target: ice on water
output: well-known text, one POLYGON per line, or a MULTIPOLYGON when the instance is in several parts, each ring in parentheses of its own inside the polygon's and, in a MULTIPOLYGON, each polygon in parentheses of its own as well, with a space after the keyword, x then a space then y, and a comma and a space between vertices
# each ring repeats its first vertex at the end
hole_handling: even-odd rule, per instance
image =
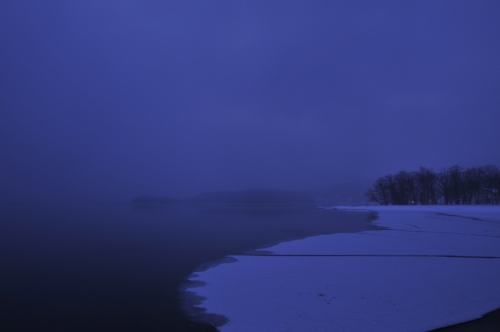
POLYGON ((500 206, 428 206, 392 207, 336 207, 344 209, 373 210, 379 214, 375 224, 388 228, 387 230, 317 236, 295 241, 285 242, 265 250, 273 255, 253 256, 233 256, 238 262, 219 265, 193 276, 192 280, 206 282, 205 286, 191 289, 206 300, 200 305, 208 312, 226 316, 230 321, 219 329, 223 331, 424 331, 477 318, 487 312, 500 307, 500 206))

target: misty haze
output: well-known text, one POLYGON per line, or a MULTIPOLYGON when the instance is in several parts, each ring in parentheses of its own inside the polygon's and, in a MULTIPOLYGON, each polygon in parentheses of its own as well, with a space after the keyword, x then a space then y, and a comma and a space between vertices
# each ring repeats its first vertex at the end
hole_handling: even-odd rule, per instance
POLYGON ((452 210, 458 205, 498 206, 500 187, 500 61, 500 3, 493 1, 416 2, 383 1, 360 3, 348 1, 217 1, 32 1, 21 0, 0 2, 0 314, 0 331, 213 331, 230 327, 231 318, 203 307, 210 271, 223 270, 236 256, 274 256, 274 245, 321 235, 360 234, 389 231, 393 225, 383 210, 350 211, 337 206, 426 205, 446 206, 445 210, 422 210, 442 216, 455 214, 496 223, 495 210, 452 210))

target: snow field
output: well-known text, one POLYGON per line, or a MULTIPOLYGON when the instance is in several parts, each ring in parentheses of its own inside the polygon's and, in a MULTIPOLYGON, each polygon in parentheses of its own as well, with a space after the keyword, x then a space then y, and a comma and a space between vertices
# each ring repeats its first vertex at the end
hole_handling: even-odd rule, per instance
POLYGON ((219 329, 225 331, 424 331, 477 318, 500 305, 500 207, 446 207, 440 206, 418 207, 361 207, 356 209, 378 211, 379 217, 374 223, 391 229, 350 234, 331 234, 282 243, 264 250, 272 255, 252 256, 233 256, 238 262, 222 264, 192 276, 191 280, 205 282, 206 286, 189 289, 206 298, 201 305, 207 312, 226 316, 230 321, 219 329))

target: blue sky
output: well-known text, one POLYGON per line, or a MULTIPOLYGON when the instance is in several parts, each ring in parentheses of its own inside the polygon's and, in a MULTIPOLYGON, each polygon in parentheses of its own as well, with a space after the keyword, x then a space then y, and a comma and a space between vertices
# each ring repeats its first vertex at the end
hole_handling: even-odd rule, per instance
POLYGON ((3 1, 0 5, 0 151, 0 200, 42 202, 123 201, 139 193, 182 197, 209 190, 232 190, 252 188, 302 189, 342 182, 372 179, 401 169, 412 170, 422 166, 438 169, 456 164, 466 166, 500 164, 498 124, 500 120, 500 4, 496 1, 237 1, 34 1, 3 1))

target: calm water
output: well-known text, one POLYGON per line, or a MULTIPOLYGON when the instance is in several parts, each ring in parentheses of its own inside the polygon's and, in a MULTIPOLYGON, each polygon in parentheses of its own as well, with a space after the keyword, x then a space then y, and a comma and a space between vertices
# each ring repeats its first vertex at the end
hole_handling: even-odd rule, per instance
POLYGON ((180 308, 178 289, 185 278, 201 264, 284 240, 340 231, 355 232, 370 228, 367 213, 309 209, 268 208, 262 209, 174 209, 150 212, 138 212, 124 206, 0 206, 0 331, 215 331, 214 327, 190 321, 180 308))

